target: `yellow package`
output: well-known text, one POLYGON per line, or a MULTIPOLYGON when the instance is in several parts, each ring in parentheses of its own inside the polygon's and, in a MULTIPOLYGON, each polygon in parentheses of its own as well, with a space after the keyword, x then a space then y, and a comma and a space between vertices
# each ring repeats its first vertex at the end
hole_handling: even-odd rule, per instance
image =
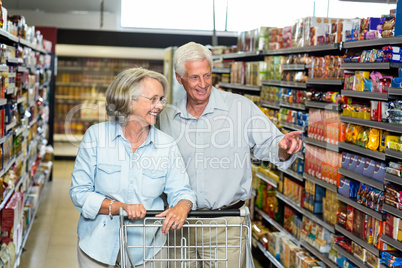
POLYGON ((389 131, 384 130, 380 130, 380 139, 379 150, 380 152, 384 152, 384 151, 386 147, 386 145, 385 140, 386 136, 390 134, 389 131))
POLYGON ((363 127, 362 126, 354 125, 353 124, 352 131, 352 140, 351 138, 352 143, 356 143, 358 140, 359 134, 362 133, 363 129, 363 127))
POLYGON ((399 143, 400 141, 400 136, 397 136, 390 135, 386 136, 385 140, 386 148, 391 148, 391 146, 390 142, 392 142, 399 143))
MULTIPOLYGON (((348 142, 352 142, 352 129, 353 125, 349 124, 347 124, 345 131, 345 141, 348 142)), ((384 142, 385 144, 385 141, 384 142)))
POLYGON ((378 149, 380 141, 380 132, 378 129, 372 128, 371 128, 369 133, 369 137, 367 145, 367 148, 371 150, 375 151, 378 149))

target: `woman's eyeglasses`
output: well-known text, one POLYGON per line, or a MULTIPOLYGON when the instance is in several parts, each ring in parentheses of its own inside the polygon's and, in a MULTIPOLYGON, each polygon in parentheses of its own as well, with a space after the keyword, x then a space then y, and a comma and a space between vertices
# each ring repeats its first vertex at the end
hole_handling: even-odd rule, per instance
POLYGON ((140 96, 145 98, 149 100, 150 100, 153 105, 157 105, 158 102, 160 102, 163 106, 166 105, 167 101, 168 100, 164 97, 159 98, 157 97, 153 97, 151 98, 141 95, 140 96))

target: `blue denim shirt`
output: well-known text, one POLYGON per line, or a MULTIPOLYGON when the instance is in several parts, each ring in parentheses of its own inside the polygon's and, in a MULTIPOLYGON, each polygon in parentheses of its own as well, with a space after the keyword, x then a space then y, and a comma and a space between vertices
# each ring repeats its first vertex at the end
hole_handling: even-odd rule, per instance
MULTIPOLYGON (((117 214, 112 219, 107 215, 98 214, 103 200, 107 198, 130 204, 143 204, 146 210, 164 210, 164 203, 160 195, 166 193, 169 206, 173 207, 182 199, 187 199, 195 203, 195 196, 189 185, 189 179, 185 169, 184 162, 176 144, 171 137, 152 126, 146 141, 133 153, 129 141, 125 139, 120 125, 112 122, 105 122, 91 127, 87 130, 80 145, 73 172, 70 190, 70 195, 74 205, 81 212, 77 230, 80 248, 93 259, 111 265, 115 265, 119 250, 119 218, 117 214)), ((128 245, 143 245, 144 236, 141 228, 129 228, 128 245)), ((159 246, 165 243, 165 236, 159 234, 154 239, 154 234, 161 231, 155 229, 146 233, 146 244, 159 246)), ((135 249, 131 252, 135 264, 141 264, 143 257, 143 249, 135 249)), ((137 220, 132 223, 142 223, 144 220, 137 220)), ((151 256, 151 252, 146 253, 151 256)))

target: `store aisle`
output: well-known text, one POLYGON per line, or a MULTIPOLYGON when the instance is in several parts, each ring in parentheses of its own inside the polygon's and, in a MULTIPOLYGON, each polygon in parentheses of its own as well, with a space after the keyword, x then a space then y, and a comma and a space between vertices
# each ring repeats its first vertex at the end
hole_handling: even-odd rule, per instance
POLYGON ((78 210, 74 207, 69 196, 70 178, 74 163, 73 161, 55 161, 53 167, 53 180, 47 184, 46 192, 44 197, 40 206, 25 247, 26 251, 24 251, 21 257, 20 268, 46 268, 50 267, 67 268, 73 268, 77 267, 76 247, 77 239, 76 230, 79 214, 78 210))

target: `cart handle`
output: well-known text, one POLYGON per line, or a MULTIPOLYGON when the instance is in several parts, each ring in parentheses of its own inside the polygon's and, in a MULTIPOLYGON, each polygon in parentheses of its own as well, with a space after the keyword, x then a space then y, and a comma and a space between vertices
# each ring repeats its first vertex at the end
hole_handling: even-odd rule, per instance
MULTIPOLYGON (((211 217, 223 217, 236 216, 240 216, 245 217, 243 216, 249 215, 249 210, 247 207, 243 207, 239 209, 227 210, 193 210, 188 213, 188 217, 202 217, 206 218, 211 217)), ((154 216, 163 212, 163 210, 150 210, 146 212, 146 217, 154 217, 154 216)), ((121 216, 126 217, 129 215, 127 213, 121 206, 119 210, 121 216)))

